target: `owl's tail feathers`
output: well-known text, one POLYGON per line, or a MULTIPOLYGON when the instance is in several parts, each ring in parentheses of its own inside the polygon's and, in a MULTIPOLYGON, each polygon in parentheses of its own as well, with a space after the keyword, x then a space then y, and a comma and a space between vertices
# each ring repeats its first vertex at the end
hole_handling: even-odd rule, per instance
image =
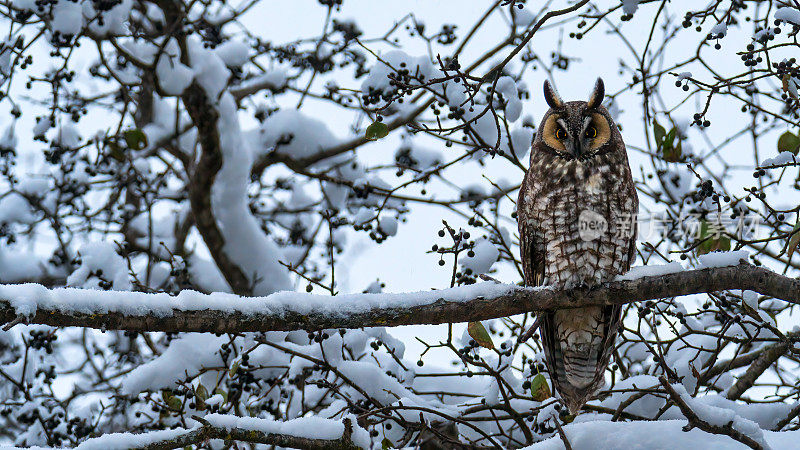
POLYGON ((578 415, 582 408, 593 396, 593 392, 584 391, 577 392, 569 390, 560 392, 562 402, 568 408, 570 415, 578 415))
POLYGON ((587 388, 594 382, 598 369, 603 369, 598 366, 598 357, 602 343, 602 339, 598 336, 587 336, 587 341, 578 343, 562 342, 561 347, 565 377, 569 384, 577 388, 587 388))
POLYGON ((598 382, 597 375, 598 371, 603 374, 605 367, 598 367, 598 358, 600 339, 593 339, 592 342, 580 343, 570 345, 566 342, 555 343, 557 347, 556 352, 557 356, 554 383, 564 403, 569 409, 571 414, 577 414, 586 402, 592 398, 602 381, 598 382))
POLYGON ((604 383, 604 373, 609 361, 619 321, 619 308, 595 307, 588 307, 568 310, 558 310, 542 317, 542 333, 550 376, 555 388, 572 414, 577 414, 584 404, 593 397, 596 392, 604 383))

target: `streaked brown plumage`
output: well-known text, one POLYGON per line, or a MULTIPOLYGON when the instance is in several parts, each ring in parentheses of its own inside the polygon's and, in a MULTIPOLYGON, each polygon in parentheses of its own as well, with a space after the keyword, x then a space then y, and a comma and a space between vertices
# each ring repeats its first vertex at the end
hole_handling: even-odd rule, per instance
MULTIPOLYGON (((541 123, 533 143, 530 164, 520 191, 517 207, 521 254, 526 286, 550 285, 561 288, 601 284, 628 270, 635 258, 637 196, 621 134, 602 102, 604 91, 602 80, 598 79, 589 101, 563 102, 546 81, 545 98, 550 106, 541 123)), ((543 314, 540 327, 549 373, 555 388, 572 413, 576 413, 604 385, 604 373, 612 353, 620 321, 620 306, 555 310, 543 314)))

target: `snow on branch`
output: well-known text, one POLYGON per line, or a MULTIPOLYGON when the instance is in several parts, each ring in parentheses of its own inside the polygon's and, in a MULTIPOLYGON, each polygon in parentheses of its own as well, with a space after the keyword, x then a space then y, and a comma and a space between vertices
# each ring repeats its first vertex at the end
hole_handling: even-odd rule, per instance
POLYGON ((668 382, 662 375, 659 379, 661 384, 684 415, 688 420, 688 424, 684 429, 684 432, 696 427, 708 433, 726 435, 753 449, 763 449, 766 443, 761 429, 753 422, 735 415, 732 411, 711 406, 704 406, 701 410, 706 417, 702 417, 689 405, 695 401, 685 390, 683 386, 679 386, 680 392, 668 382))
POLYGON ((800 304, 800 281, 742 262, 733 266, 724 261, 698 269, 685 270, 678 264, 642 267, 599 287, 556 290, 546 288, 526 288, 508 284, 486 283, 448 289, 411 293, 351 294, 332 297, 294 292, 280 292, 264 297, 241 297, 225 293, 204 294, 186 290, 177 295, 61 288, 51 289, 34 284, 0 286, 0 321, 7 323, 33 323, 54 326, 71 326, 140 331, 233 333, 238 332, 306 330, 451 323, 483 320, 554 308, 617 304, 734 289, 750 290, 792 303, 800 304))
POLYGON ((339 450, 354 450, 369 448, 369 436, 366 430, 354 425, 352 418, 346 418, 342 421, 317 417, 306 417, 283 421, 218 414, 210 414, 202 418, 193 417, 199 424, 192 428, 182 428, 155 431, 137 434, 125 432, 121 433, 112 433, 89 439, 77 446, 75 450, 105 448, 146 449, 150 450, 179 448, 204 442, 210 439, 222 439, 228 441, 238 441, 293 448, 339 450))

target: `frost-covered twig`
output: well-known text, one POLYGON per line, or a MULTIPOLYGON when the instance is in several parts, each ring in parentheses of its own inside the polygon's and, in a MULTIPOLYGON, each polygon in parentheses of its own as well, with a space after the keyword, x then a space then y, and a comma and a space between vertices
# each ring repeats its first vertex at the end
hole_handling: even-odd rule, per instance
POLYGON ((638 301, 735 289, 750 290, 800 305, 800 281, 743 262, 737 266, 703 268, 642 276, 627 276, 599 287, 562 290, 524 288, 513 285, 486 283, 436 291, 395 294, 352 294, 333 297, 293 292, 281 292, 265 297, 242 298, 228 294, 202 294, 188 290, 178 295, 72 289, 48 289, 39 285, 11 285, 0 288, 0 321, 7 322, 24 315, 28 323, 142 331, 233 333, 259 331, 313 330, 464 322, 490 319, 557 307, 622 304, 638 301))

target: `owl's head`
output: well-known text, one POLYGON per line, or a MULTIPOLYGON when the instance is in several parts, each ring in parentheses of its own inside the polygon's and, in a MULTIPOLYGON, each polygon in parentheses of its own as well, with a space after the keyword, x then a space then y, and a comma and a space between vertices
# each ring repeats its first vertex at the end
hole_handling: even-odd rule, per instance
POLYGON ((605 107, 601 105, 604 95, 604 85, 602 79, 598 78, 593 90, 589 97, 588 101, 576 101, 564 102, 548 81, 544 82, 544 97, 550 108, 545 115, 541 125, 537 132, 535 143, 536 150, 550 152, 555 156, 567 160, 589 161, 599 155, 619 148, 615 143, 620 137, 619 132, 605 107))

